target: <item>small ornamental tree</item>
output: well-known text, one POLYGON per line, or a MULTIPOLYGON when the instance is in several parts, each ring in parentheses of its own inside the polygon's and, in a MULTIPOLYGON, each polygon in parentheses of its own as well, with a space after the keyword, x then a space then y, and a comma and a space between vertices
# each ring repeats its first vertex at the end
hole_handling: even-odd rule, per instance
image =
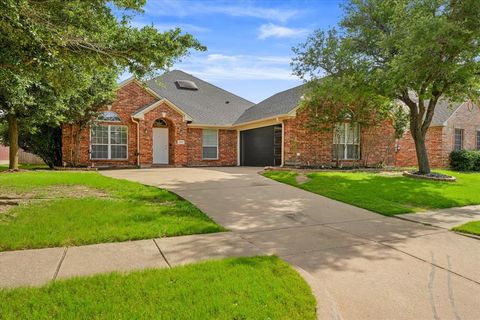
MULTIPOLYGON (((63 121, 70 100, 81 99, 79 92, 83 92, 94 85, 94 75, 99 72, 114 72, 117 76, 124 71, 128 71, 140 77, 167 68, 192 49, 205 50, 190 34, 182 34, 180 29, 160 32, 152 26, 137 28, 130 26, 131 14, 141 13, 146 0, 46 0, 42 1, 30 0, 0 0, 0 95, 0 120, 8 123, 10 151, 10 169, 18 169, 18 122, 28 117, 28 123, 36 123, 40 124, 63 121)), ((106 90, 112 92, 113 88, 106 90)))
MULTIPOLYGON (((328 94, 321 98, 324 108, 334 105, 340 105, 350 109, 354 105, 357 113, 369 113, 384 109, 386 105, 401 102, 409 109, 409 128, 415 143, 420 174, 430 174, 430 166, 425 142, 425 138, 439 100, 462 101, 466 99, 478 100, 480 93, 480 0, 349 0, 344 6, 344 16, 339 25, 339 30, 333 29, 326 32, 316 31, 302 44, 293 49, 296 55, 293 61, 294 73, 299 76, 310 81, 313 87, 307 95, 311 101, 315 101, 319 94, 328 94), (318 81, 324 76, 329 81, 318 81)), ((334 109, 334 113, 341 116, 343 109, 334 109)))

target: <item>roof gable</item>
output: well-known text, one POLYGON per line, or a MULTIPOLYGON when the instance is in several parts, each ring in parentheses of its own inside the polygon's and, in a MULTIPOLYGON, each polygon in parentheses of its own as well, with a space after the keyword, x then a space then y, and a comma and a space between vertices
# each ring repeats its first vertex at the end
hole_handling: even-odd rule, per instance
POLYGON ((240 116, 243 112, 254 104, 247 100, 184 72, 177 70, 173 70, 146 82, 149 89, 166 101, 168 101, 189 116, 194 124, 215 125, 219 126, 232 125, 240 116), (192 90, 179 87, 177 83, 180 80, 192 81, 198 89, 192 90))
POLYGON ((160 100, 153 102, 153 103, 142 107, 133 113, 132 116, 137 119, 144 119, 145 114, 153 110, 157 107, 163 104, 165 104, 177 112, 181 115, 182 115, 185 121, 192 121, 192 117, 186 113, 180 108, 167 99, 165 98, 161 98, 160 100))
POLYGON ((302 85, 277 93, 255 105, 246 110, 235 122, 235 124, 240 124, 279 116, 290 115, 298 106, 304 90, 305 85, 303 83, 302 85))

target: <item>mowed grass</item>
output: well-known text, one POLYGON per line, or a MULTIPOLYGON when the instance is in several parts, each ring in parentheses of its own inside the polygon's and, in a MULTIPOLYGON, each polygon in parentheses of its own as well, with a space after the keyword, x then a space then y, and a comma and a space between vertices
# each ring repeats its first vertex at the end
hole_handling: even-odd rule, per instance
POLYGON ((464 233, 466 233, 480 236, 480 221, 472 221, 456 227, 452 228, 452 230, 464 233))
POLYGON ((297 172, 289 171, 269 171, 264 173, 265 176, 324 196, 389 216, 398 214, 453 207, 480 204, 480 173, 462 173, 444 170, 439 172, 455 176, 458 182, 441 182, 422 180, 395 175, 389 175, 376 173, 354 172, 315 172, 306 175, 310 179, 305 183, 299 184, 296 179, 297 172))
POLYGON ((78 278, 55 282, 40 288, 23 288, 0 291, 0 308, 3 319, 168 319, 269 319, 302 320, 315 319, 316 302, 307 284, 291 267, 276 257, 253 257, 251 258, 234 258, 207 262, 169 269, 150 270, 125 274, 114 273, 86 278, 78 278))
POLYGON ((168 191, 128 181, 109 178, 94 172, 72 172, 37 171, 33 172, 4 173, 0 174, 0 194, 29 200, 0 214, 0 251, 73 245, 79 245, 191 234, 215 232, 224 230, 189 202, 168 191))
MULTIPOLYGON (((48 166, 45 164, 19 164, 19 169, 22 170, 31 170, 44 169, 48 169, 48 166)), ((0 164, 0 171, 6 171, 9 169, 9 165, 7 164, 0 164)))

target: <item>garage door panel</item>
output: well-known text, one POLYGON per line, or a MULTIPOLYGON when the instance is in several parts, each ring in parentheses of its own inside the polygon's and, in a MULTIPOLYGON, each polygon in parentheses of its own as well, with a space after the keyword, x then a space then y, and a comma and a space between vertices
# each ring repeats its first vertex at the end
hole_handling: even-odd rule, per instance
POLYGON ((242 131, 241 132, 241 165, 248 166, 269 166, 280 165, 281 159, 281 126, 276 126, 271 126, 242 131))

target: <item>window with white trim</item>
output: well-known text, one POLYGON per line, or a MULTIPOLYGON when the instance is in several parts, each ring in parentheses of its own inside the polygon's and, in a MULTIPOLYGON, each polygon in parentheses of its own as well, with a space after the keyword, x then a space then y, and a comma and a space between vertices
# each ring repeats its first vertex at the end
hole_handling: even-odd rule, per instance
POLYGON ((463 144, 464 130, 462 129, 457 129, 456 127, 454 134, 454 149, 457 150, 462 150, 463 148, 463 144))
POLYGON ((334 130, 334 139, 333 143, 332 152, 333 159, 344 160, 356 160, 360 159, 360 126, 356 123, 347 122, 345 123, 340 123, 335 125, 334 130))
POLYGON ((214 160, 218 159, 218 130, 207 129, 203 129, 202 132, 202 158, 208 160, 214 160))
POLYGON ((99 159, 110 160, 125 160, 128 156, 127 146, 128 140, 128 130, 127 126, 111 125, 94 125, 91 127, 90 138, 91 144, 90 148, 91 152, 91 159, 101 160, 99 159))
POLYGON ((119 116, 116 112, 112 111, 104 111, 99 114, 97 118, 97 121, 114 122, 120 122, 121 120, 119 116))

